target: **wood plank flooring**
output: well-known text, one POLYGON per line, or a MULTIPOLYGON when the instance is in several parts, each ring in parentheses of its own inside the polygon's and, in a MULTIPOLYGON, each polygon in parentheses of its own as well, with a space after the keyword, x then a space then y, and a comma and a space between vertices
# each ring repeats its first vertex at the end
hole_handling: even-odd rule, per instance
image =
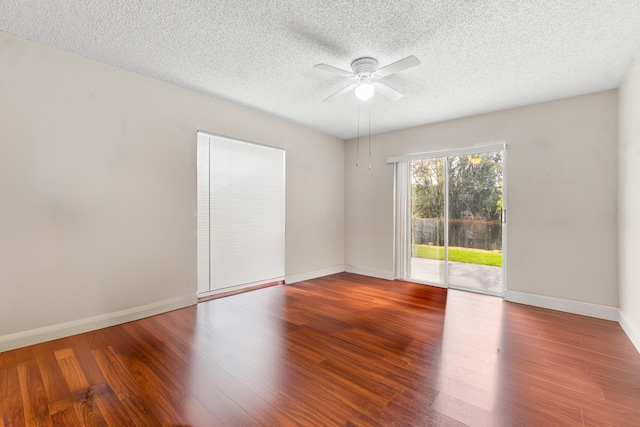
POLYGON ((0 353, 0 427, 11 426, 344 426, 640 426, 640 356, 617 323, 504 302, 498 298, 401 282, 391 282, 344 273, 292 285, 271 287, 216 300, 123 325, 0 353))

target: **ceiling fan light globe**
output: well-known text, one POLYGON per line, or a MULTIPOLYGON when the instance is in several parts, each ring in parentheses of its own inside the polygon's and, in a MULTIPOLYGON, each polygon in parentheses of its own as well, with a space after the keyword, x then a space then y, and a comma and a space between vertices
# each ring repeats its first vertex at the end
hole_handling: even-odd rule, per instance
POLYGON ((368 82, 361 82, 355 89, 355 95, 359 100, 366 101, 372 98, 375 92, 374 86, 368 82))

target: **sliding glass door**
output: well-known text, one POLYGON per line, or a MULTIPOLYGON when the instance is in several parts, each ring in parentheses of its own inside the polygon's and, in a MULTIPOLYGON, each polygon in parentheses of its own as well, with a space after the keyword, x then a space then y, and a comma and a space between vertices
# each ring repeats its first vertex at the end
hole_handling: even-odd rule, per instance
POLYGON ((502 270, 502 184, 503 180, 501 151, 471 155, 456 156, 448 158, 448 285, 497 294, 503 291, 502 270))
POLYGON ((411 235, 411 247, 409 253, 411 254, 410 269, 411 277, 429 283, 444 285, 446 281, 445 268, 445 192, 445 158, 433 158, 413 161, 409 165, 411 197, 410 221, 411 235))
POLYGON ((468 151, 463 154, 452 152, 448 156, 427 155, 423 158, 408 159, 408 199, 409 207, 406 212, 410 219, 406 227, 410 238, 405 240, 410 247, 405 253, 411 258, 406 263, 405 278, 436 285, 472 290, 492 294, 502 294, 504 289, 503 270, 503 237, 504 225, 503 192, 504 178, 503 174, 504 150, 473 153, 468 151))

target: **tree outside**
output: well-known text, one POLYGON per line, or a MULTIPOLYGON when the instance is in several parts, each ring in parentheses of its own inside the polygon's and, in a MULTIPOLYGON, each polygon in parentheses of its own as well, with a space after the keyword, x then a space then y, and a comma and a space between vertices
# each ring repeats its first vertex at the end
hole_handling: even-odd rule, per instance
MULTIPOLYGON (((501 223, 502 201, 502 152, 490 152, 476 155, 449 157, 449 260, 478 264, 501 265, 502 228, 501 223)), ((412 198, 412 256, 433 259, 443 259, 444 233, 444 186, 445 170, 443 157, 410 162, 410 178, 412 198)))

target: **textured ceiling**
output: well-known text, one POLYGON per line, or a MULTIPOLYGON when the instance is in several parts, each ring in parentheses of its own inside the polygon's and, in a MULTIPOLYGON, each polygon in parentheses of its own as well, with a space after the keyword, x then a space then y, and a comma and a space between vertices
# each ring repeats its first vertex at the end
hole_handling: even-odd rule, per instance
POLYGON ((329 104, 322 100, 350 83, 349 79, 312 68, 321 62, 349 70, 352 60, 371 55, 383 66, 414 54, 423 64, 381 80, 406 95, 395 103, 377 95, 369 103, 371 110, 371 133, 376 133, 618 87, 634 56, 640 51, 640 0, 478 0, 323 0, 0 0, 0 30, 127 70, 262 111, 344 139, 357 136, 358 104, 352 92, 329 104))

